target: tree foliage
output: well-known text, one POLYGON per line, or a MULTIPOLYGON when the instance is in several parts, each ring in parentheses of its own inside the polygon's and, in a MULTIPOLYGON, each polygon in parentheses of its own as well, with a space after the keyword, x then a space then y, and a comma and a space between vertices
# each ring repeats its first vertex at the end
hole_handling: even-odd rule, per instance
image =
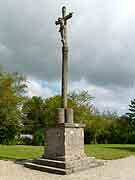
POLYGON ((25 99, 27 100, 23 103, 22 110, 22 122, 25 128, 25 130, 24 128, 25 133, 32 133, 32 134, 39 128, 41 128, 45 126, 44 115, 44 106, 43 99, 40 97, 34 96, 31 98, 25 99))
POLYGON ((21 124, 21 117, 20 119, 21 111, 21 106, 23 99, 23 93, 25 93, 26 86, 24 77, 16 73, 15 74, 5 73, 1 73, 0 76, 0 143, 8 143, 14 139, 14 137, 17 133, 21 124))
POLYGON ((86 124, 91 120, 91 116, 93 111, 93 107, 91 102, 93 98, 88 92, 89 91, 81 91, 80 93, 76 93, 75 91, 71 93, 69 97, 70 97, 71 101, 71 102, 69 101, 70 104, 69 105, 72 109, 73 107, 74 113, 74 118, 75 122, 81 123, 85 123, 86 124))
MULTIPOLYGON (((22 109, 23 119, 23 123, 26 128, 26 126, 32 129, 31 130, 30 132, 34 132, 35 129, 41 127, 48 128, 46 127, 54 126, 57 122, 58 112, 58 108, 62 107, 61 106, 61 97, 58 95, 51 97, 44 99, 43 99, 40 97, 33 97, 28 99, 23 105, 22 109)), ((90 115, 92 111, 91 100, 91 96, 88 94, 89 93, 84 91, 79 94, 77 94, 74 92, 70 95, 68 97, 68 106, 69 108, 73 108, 74 112, 74 121, 77 122, 84 122, 90 119, 90 115)))
MULTIPOLYGON (((57 121, 58 114, 58 110, 61 106, 61 97, 58 95, 44 99, 40 97, 35 96, 31 98, 26 96, 27 92, 26 79, 22 76, 17 73, 5 73, 0 70, 0 143, 8 144, 13 143, 15 136, 21 132, 24 133, 28 133, 33 135, 33 145, 43 145, 45 137, 46 128, 51 127, 56 125, 57 121)), ((85 143, 121 143, 119 144, 128 143, 135 143, 135 99, 131 100, 129 107, 129 112, 124 115, 120 117, 115 113, 107 111, 101 113, 95 109, 92 105, 92 101, 93 97, 86 91, 82 91, 78 93, 73 92, 68 95, 68 107, 74 109, 74 123, 85 123, 86 126, 85 131, 85 143)))
POLYGON ((129 106, 129 112, 127 113, 126 114, 128 118, 131 122, 135 122, 135 99, 134 99, 132 100, 131 101, 131 102, 129 106))

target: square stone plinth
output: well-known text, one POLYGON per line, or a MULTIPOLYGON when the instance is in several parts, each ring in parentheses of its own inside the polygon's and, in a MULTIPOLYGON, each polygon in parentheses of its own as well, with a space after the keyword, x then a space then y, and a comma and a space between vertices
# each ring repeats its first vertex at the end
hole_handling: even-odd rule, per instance
POLYGON ((64 124, 59 124, 58 127, 48 129, 47 132, 46 142, 46 146, 44 156, 45 158, 50 159, 60 160, 67 161, 81 159, 85 157, 84 148, 84 129, 85 125, 81 124, 70 124, 66 123, 64 124))
POLYGON ((33 160, 24 164, 24 166, 30 168, 42 171, 60 174, 69 174, 78 171, 98 166, 103 165, 103 162, 95 159, 94 157, 87 157, 84 152, 84 127, 86 127, 82 124, 71 124, 65 123, 67 124, 59 124, 58 127, 48 129, 47 132, 46 142, 45 151, 43 157, 38 159, 33 160))

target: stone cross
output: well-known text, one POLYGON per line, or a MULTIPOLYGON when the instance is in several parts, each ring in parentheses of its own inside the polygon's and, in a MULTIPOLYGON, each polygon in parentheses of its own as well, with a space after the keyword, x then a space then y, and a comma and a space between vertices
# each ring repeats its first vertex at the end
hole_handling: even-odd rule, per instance
POLYGON ((66 6, 62 7, 62 17, 57 18, 59 19, 55 22, 55 24, 60 26, 60 27, 59 31, 61 35, 62 49, 62 105, 61 103, 62 108, 66 109, 67 107, 67 91, 68 75, 68 51, 67 34, 67 21, 71 18, 73 13, 71 13, 67 14, 66 11, 66 7, 64 7, 66 6))

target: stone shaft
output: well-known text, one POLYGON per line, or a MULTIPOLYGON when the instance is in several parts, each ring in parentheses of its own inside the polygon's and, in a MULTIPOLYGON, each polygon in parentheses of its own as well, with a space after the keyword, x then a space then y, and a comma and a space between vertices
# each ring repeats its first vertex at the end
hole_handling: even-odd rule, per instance
MULTIPOLYGON (((62 17, 59 17, 57 21, 55 21, 55 24, 60 26, 59 33, 60 31, 62 46, 62 79, 61 96, 62 96, 61 101, 61 108, 63 108, 65 113, 64 120, 65 123, 68 122, 67 118, 68 116, 66 115, 68 104, 67 94, 68 86, 68 50, 67 33, 67 21, 71 18, 73 13, 71 13, 67 14, 66 9, 66 8, 64 5, 62 8, 62 17)), ((62 120, 61 118, 60 122, 62 120)))
POLYGON ((58 124, 63 124, 65 121, 65 109, 63 108, 58 108, 58 124))
MULTIPOLYGON (((62 49, 62 108, 66 109, 67 107, 67 94, 68 84, 67 86, 68 82, 68 48, 67 46, 63 46, 62 49)), ((66 122, 66 119, 65 120, 66 122)))
POLYGON ((73 120, 74 116, 73 113, 73 109, 69 108, 67 108, 66 111, 66 121, 67 119, 66 123, 73 123, 74 121, 73 120))
MULTIPOLYGON (((67 22, 65 19, 64 24, 64 43, 62 49, 62 108, 66 109, 67 107, 67 92, 68 86, 67 88, 68 80, 68 51, 67 36, 67 22)), ((63 20, 66 16, 66 7, 63 7, 62 10, 62 14, 63 20)), ((65 118, 65 123, 66 121, 66 120, 65 118)), ((64 117, 66 118, 66 116, 64 117)))
POLYGON ((58 114, 58 119, 57 120, 58 124, 64 124, 65 122, 66 119, 66 123, 71 123, 69 124, 73 123, 74 115, 73 109, 69 108, 63 109, 65 108, 58 108, 58 112, 57 110, 58 114))

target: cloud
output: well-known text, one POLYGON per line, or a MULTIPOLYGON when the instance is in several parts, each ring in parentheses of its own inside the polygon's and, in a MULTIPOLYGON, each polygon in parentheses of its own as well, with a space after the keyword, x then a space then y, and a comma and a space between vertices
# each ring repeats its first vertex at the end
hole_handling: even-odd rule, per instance
MULTIPOLYGON (((111 84, 124 86, 129 84, 131 80, 134 80, 135 71, 134 70, 135 66, 133 62, 135 54, 133 49, 134 45, 134 37, 133 35, 135 28, 134 22, 135 14, 132 7, 131 1, 109 1, 105 3, 98 1, 95 2, 86 0, 85 2, 79 1, 68 1, 68 3, 73 10, 75 12, 70 24, 70 66, 70 76, 71 80, 79 80, 83 78, 95 84, 106 85, 111 84)), ((0 1, 1 16, 0 21, 1 25, 0 32, 0 42, 7 50, 11 52, 7 58, 1 58, 1 62, 5 67, 7 69, 13 71, 17 71, 46 80, 56 80, 60 79, 61 71, 61 53, 59 35, 54 24, 54 22, 61 12, 60 10, 61 4, 65 1, 45 1, 41 0, 33 2, 32 0, 14 0, 10 1, 6 0, 4 2, 0 1), (7 14, 6 8, 8 12, 7 14)))
POLYGON ((134 98, 134 88, 130 88, 116 87, 111 89, 109 88, 98 86, 97 86, 93 84, 89 84, 86 80, 83 79, 80 81, 70 83, 70 87, 69 85, 70 92, 74 91, 75 90, 76 92, 80 92, 85 89, 85 90, 89 92, 89 93, 93 98, 92 102, 91 102, 94 106, 95 107, 101 112, 108 110, 112 112, 115 112, 119 114, 123 114, 128 111, 128 104, 129 104, 131 99, 134 98))
POLYGON ((50 97, 56 94, 58 94, 58 90, 57 86, 59 86, 58 83, 52 84, 51 84, 47 82, 43 82, 39 80, 32 78, 29 77, 27 83, 28 91, 28 95, 29 97, 36 96, 40 96, 45 98, 50 97))
MULTIPOLYGON (((70 47, 69 64, 69 81, 74 83, 79 82, 83 79, 87 82, 88 86, 96 87, 95 88, 97 92, 96 96, 102 95, 100 91, 104 92, 104 96, 110 96, 110 101, 104 100, 104 102, 115 106, 116 99, 111 99, 111 95, 117 97, 117 93, 121 91, 123 95, 119 97, 121 102, 123 102, 123 97, 126 96, 131 97, 132 92, 129 96, 126 92, 131 88, 134 87, 135 67, 134 58, 135 60, 135 53, 134 49, 135 45, 135 38, 134 34, 135 30, 135 14, 134 7, 135 3, 131 0, 111 0, 106 2, 95 0, 96 1, 88 0, 83 1, 79 0, 56 0, 58 1, 50 0, 40 0, 36 1, 30 0, 5 0, 0 2, 0 62, 7 71, 17 71, 35 79, 37 79, 37 84, 34 84, 36 80, 31 86, 37 90, 30 88, 30 94, 45 94, 41 92, 44 88, 39 81, 51 83, 51 84, 61 80, 61 47, 60 36, 57 28, 54 23, 61 13, 61 8, 63 4, 68 6, 70 11, 74 11, 74 15, 72 19, 69 23, 69 35, 68 33, 70 47)), ((48 89, 46 89, 47 95, 52 94, 52 86, 48 89)), ((103 101, 99 97, 99 101, 103 101)), ((82 85, 84 89, 86 87, 82 85)))
MULTIPOLYGON (((116 112, 119 114, 123 114, 128 111, 128 105, 130 102, 130 101, 134 96, 134 88, 129 88, 124 90, 123 88, 117 87, 115 88, 117 89, 108 89, 100 86, 96 86, 93 84, 88 84, 86 80, 82 79, 82 80, 74 82, 70 82, 69 87, 69 91, 67 92, 72 92, 74 91, 79 93, 80 92, 84 90, 88 91, 89 93, 93 98, 91 102, 95 108, 96 108, 101 112, 108 110, 112 112, 116 112)), ((29 97, 36 96, 40 96, 44 98, 50 97, 54 95, 60 95, 61 93, 60 89, 61 91, 60 83, 58 82, 52 83, 45 81, 39 80, 29 77, 28 80, 27 84, 28 86, 28 95, 29 97)))

